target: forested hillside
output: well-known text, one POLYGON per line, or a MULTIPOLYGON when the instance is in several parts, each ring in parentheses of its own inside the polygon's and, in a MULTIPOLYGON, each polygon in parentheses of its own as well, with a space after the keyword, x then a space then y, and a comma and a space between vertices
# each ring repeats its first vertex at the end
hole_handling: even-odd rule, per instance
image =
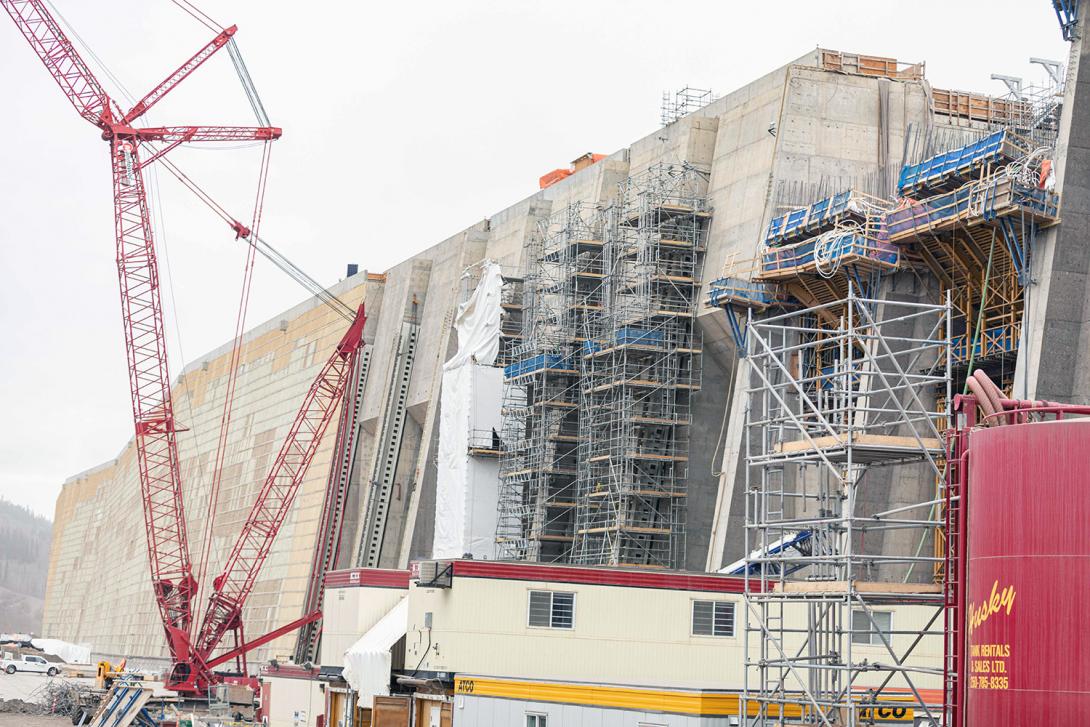
POLYGON ((40 635, 43 601, 46 583, 51 535, 51 522, 25 508, 0 499, 0 632, 30 632, 40 635))

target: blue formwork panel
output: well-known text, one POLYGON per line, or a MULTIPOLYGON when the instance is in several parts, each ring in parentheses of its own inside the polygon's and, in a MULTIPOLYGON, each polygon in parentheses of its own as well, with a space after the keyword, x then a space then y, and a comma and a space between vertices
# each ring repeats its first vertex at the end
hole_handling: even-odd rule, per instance
POLYGON ((930 197, 890 212, 886 215, 885 226, 887 235, 894 240, 918 231, 928 231, 941 228, 955 218, 971 219, 979 217, 987 221, 1012 212, 1026 211, 1040 218, 1055 218, 1058 214, 1058 196, 1050 191, 1026 186, 1002 176, 998 176, 983 184, 969 183, 951 192, 930 197))
POLYGON ((542 354, 515 362, 504 367, 504 377, 509 379, 528 374, 544 369, 570 369, 572 365, 568 357, 557 354, 542 354))
POLYGON ((765 237, 765 243, 769 246, 779 246, 803 240, 831 229, 844 220, 852 219, 865 224, 871 216, 868 208, 875 204, 874 200, 865 201, 865 196, 853 190, 847 190, 823 199, 807 207, 789 212, 772 219, 768 226, 765 237))
MULTIPOLYGON (((856 233, 846 233, 837 236, 825 244, 822 263, 831 264, 849 258, 855 258, 855 261, 868 260, 885 265, 896 265, 899 259, 899 253, 895 245, 879 240, 873 240, 856 233)), ((792 246, 772 249, 761 256, 761 272, 763 276, 771 276, 780 271, 816 266, 817 250, 820 242, 823 238, 818 237, 792 246)))
POLYGON ((1045 216, 1054 218, 1058 217, 1059 196, 1051 191, 1043 189, 1015 186, 1015 202, 1020 206, 1026 209, 1031 210, 1045 216))
POLYGON ((932 157, 916 164, 903 166, 898 181, 898 191, 901 196, 910 196, 922 193, 938 193, 951 190, 965 183, 984 166, 1009 163, 1029 152, 1020 139, 1004 129, 988 135, 975 142, 932 157))
POLYGON ((647 345, 657 345, 662 343, 663 339, 663 331, 652 330, 636 327, 624 327, 617 330, 616 337, 616 345, 640 344, 647 345))
POLYGON ((769 286, 759 282, 749 281, 731 277, 724 277, 711 282, 709 286, 707 303, 711 306, 720 307, 732 303, 761 308, 766 308, 783 302, 783 297, 777 293, 769 286))
POLYGON ((963 214, 968 210, 970 197, 970 187, 963 187, 953 192, 931 197, 890 212, 886 217, 886 228, 890 237, 894 239, 918 229, 930 229, 940 225, 950 219, 963 214))

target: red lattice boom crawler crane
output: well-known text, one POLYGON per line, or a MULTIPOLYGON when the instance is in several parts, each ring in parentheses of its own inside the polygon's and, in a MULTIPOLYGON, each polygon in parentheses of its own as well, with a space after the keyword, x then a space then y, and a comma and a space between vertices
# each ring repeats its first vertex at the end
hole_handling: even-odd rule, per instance
MULTIPOLYGON (((117 260, 139 470, 152 585, 173 661, 167 686, 187 695, 203 695, 219 678, 212 669, 313 620, 321 615, 315 612, 246 644, 242 632, 242 608, 339 402, 361 347, 365 315, 361 304, 350 327, 311 386, 220 575, 214 579, 208 605, 198 630, 192 602, 198 590, 191 563, 180 478, 176 433, 178 429, 173 411, 156 254, 143 175, 144 168, 184 142, 271 141, 281 136, 279 127, 194 126, 136 127, 135 122, 231 40, 237 26, 226 28, 126 112, 107 94, 41 0, 0 0, 1 4, 80 115, 99 128, 109 147, 113 182, 117 260), (234 633, 236 647, 213 658, 213 654, 227 633, 234 633)), ((240 237, 249 237, 251 231, 235 221, 231 226, 240 237)))

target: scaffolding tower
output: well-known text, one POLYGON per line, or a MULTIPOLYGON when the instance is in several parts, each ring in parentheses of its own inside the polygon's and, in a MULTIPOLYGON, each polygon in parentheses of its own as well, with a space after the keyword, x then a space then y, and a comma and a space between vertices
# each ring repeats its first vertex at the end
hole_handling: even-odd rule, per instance
POLYGON ((607 243, 602 259, 605 274, 601 313, 581 319, 584 334, 579 358, 582 455, 579 459, 579 488, 575 559, 580 563, 669 568, 682 566, 685 546, 685 506, 691 395, 699 388, 701 340, 695 321, 709 210, 706 196, 707 174, 689 165, 657 164, 623 183, 619 203, 608 210, 607 243))
POLYGON ((663 92, 660 113, 660 119, 663 126, 667 126, 689 114, 706 106, 716 100, 712 90, 695 88, 687 86, 671 94, 667 91, 663 92))
POLYGON ((927 545, 944 527, 936 498, 923 483, 944 473, 943 414, 936 411, 935 400, 950 397, 951 349, 951 306, 861 298, 851 288, 845 300, 759 320, 750 315, 746 350, 752 373, 746 408, 746 644, 745 703, 756 725, 869 725, 886 710, 940 724, 942 670, 929 665, 942 650, 943 593, 932 579, 936 559, 927 545), (836 325, 828 324, 827 310, 836 310, 836 325), (914 502, 911 484, 925 496, 914 502), (795 548, 776 547, 783 542, 799 543, 795 548))
POLYGON ((545 561, 569 561, 573 549, 580 428, 579 395, 580 373, 577 352, 583 341, 581 333, 602 310, 602 289, 605 276, 603 218, 598 208, 582 203, 572 203, 541 222, 529 241, 527 271, 522 286, 522 337, 513 348, 512 361, 505 366, 497 544, 500 558, 545 561))

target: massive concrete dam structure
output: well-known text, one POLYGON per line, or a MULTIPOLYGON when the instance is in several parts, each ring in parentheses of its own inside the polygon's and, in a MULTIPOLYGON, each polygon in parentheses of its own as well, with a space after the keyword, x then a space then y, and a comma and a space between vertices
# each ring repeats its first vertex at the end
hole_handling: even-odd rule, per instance
MULTIPOLYGON (((505 420, 500 455, 500 529, 495 556, 713 571, 743 556, 745 383, 750 375, 738 358, 738 332, 711 291, 759 255, 771 219, 848 189, 885 201, 895 197, 901 168, 995 131, 1022 126, 1029 102, 931 88, 920 65, 818 48, 724 96, 676 106, 661 128, 605 157, 580 158, 571 172, 544 179, 538 192, 385 271, 354 274, 330 289, 348 304, 367 303, 369 352, 359 438, 346 508, 340 566, 400 567, 431 554, 435 510, 439 391, 443 363, 455 350, 453 319, 484 261, 498 262, 505 276, 505 420), (514 438, 528 441, 541 434, 533 448, 520 450, 514 438), (644 404, 651 390, 658 410, 644 404)), ((155 658, 167 656, 147 576, 138 479, 130 442, 115 459, 70 478, 58 499, 43 631, 53 637, 92 643, 97 653, 155 658)), ((247 332, 209 572, 215 573, 314 372, 343 332, 343 321, 316 301, 307 301, 247 332)), ((1061 397, 1077 389, 1071 372, 1086 371, 1086 254, 1078 242, 1086 200, 1074 193, 1063 206, 1064 224, 1041 232, 1032 258, 1035 305, 1026 306, 1030 343, 1022 348, 1021 303, 1011 310, 1010 345, 985 359, 1020 367, 1011 380, 1020 395, 1061 397), (1042 355, 1062 339, 1064 358, 1042 355)), ((328 436, 245 609, 246 632, 261 634, 301 615, 334 437, 328 436)), ((189 510, 198 529, 230 358, 230 344, 189 363, 173 387, 177 411, 190 430, 179 439, 189 510)), ((1063 104, 1055 157, 1058 187, 1081 190, 1083 131, 1077 40, 1063 104)), ((923 265, 884 278, 875 294, 924 298, 943 287, 923 265)), ((922 470, 891 483, 889 503, 926 501, 935 477, 922 470)), ((805 306, 823 302, 821 289, 800 280, 791 293, 805 306)), ((294 637, 286 636, 256 656, 290 653, 294 637)))

